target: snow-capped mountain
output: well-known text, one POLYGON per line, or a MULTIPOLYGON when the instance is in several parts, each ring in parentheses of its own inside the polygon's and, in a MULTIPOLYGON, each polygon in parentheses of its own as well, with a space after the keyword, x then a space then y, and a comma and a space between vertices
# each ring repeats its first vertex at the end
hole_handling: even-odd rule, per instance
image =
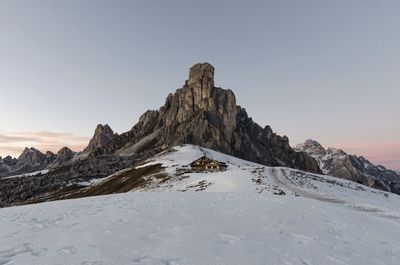
POLYGON ((342 149, 330 148, 325 149, 321 144, 313 140, 306 140, 305 142, 296 146, 295 150, 304 152, 315 158, 324 174, 333 176, 364 184, 364 185, 396 193, 400 193, 400 174, 392 170, 387 169, 381 165, 376 166, 362 156, 350 155, 344 152, 342 149))
POLYGON ((50 195, 57 199, 76 198, 102 194, 123 193, 104 196, 61 201, 0 209, 0 264, 199 264, 398 264, 400 257, 399 239, 400 235, 400 196, 370 188, 351 181, 288 168, 264 166, 193 145, 183 145, 164 151, 137 166, 130 167, 102 179, 72 184, 84 187, 79 190, 66 190, 50 195), (190 165, 203 156, 227 166, 226 170, 211 172, 194 172, 190 165))

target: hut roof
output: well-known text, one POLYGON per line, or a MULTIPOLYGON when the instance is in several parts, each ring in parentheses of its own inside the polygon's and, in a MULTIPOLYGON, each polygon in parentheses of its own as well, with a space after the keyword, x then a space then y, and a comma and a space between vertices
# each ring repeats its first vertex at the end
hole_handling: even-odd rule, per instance
POLYGON ((191 163, 190 162, 190 166, 194 166, 196 162, 203 161, 201 162, 209 163, 213 162, 218 164, 218 165, 223 167, 227 167, 226 163, 215 160, 210 158, 206 156, 203 156, 195 160, 191 163))

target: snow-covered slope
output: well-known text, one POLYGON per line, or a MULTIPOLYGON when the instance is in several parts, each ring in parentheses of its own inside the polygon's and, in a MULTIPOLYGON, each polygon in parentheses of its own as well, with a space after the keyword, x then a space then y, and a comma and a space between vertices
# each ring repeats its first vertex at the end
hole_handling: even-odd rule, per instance
POLYGON ((375 209, 376 214, 383 215, 398 216, 397 211, 400 207, 399 196, 386 192, 367 187, 358 183, 324 175, 315 174, 289 168, 277 167, 269 167, 243 160, 208 149, 192 145, 182 145, 161 153, 139 166, 122 170, 106 178, 79 184, 86 187, 75 192, 64 194, 56 199, 75 198, 133 191, 143 191, 162 192, 166 191, 177 192, 222 192, 259 193, 285 196, 300 196, 318 200, 339 203, 346 207, 358 209, 375 209), (229 166, 226 171, 218 172, 208 172, 202 173, 188 172, 184 174, 177 174, 177 169, 187 168, 190 163, 203 156, 225 163, 229 166))
POLYGON ((114 191, 121 192, 119 185, 131 188, 123 190, 140 191, 113 195, 45 203, 34 205, 0 209, 0 264, 212 264, 400 264, 400 196, 372 189, 350 181, 286 168, 272 168, 245 161, 196 146, 184 145, 162 153, 136 168, 126 169, 100 181, 85 183, 87 191, 107 192, 114 191), (181 168, 203 155, 228 164, 227 171, 212 173, 194 173, 176 174, 176 168, 181 168))
POLYGON ((102 264, 106 265, 121 264, 278 264, 399 264, 400 256, 400 227, 398 217, 378 215, 373 209, 362 211, 339 204, 292 196, 276 196, 269 194, 239 193, 184 193, 168 192, 150 193, 138 192, 46 203, 27 206, 0 209, 0 264, 6 265, 17 264, 37 265, 50 264, 102 264))

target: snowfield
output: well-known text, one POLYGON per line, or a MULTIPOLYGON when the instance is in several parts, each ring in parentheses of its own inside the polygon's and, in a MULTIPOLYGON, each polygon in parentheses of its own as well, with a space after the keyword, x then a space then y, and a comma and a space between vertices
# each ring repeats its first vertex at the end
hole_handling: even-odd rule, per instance
MULTIPOLYGON (((196 146, 185 145, 177 148, 175 152, 165 152, 139 167, 160 164, 164 166, 163 172, 171 177, 163 181, 151 175, 145 177, 150 180, 146 185, 127 193, 52 202, 0 209, 0 265, 25 264, 29 265, 60 264, 98 265, 103 264, 169 264, 302 264, 400 264, 400 196, 376 190, 348 181, 286 168, 272 168, 245 161, 196 146), (214 159, 228 163, 228 171, 215 173, 191 173, 175 176, 176 168, 182 167, 205 154, 214 159)), ((91 182, 87 188, 103 185, 113 178, 118 178, 118 173, 102 181, 91 182)))
POLYGON ((339 204, 317 201, 312 199, 290 196, 281 196, 241 193, 179 193, 165 192, 161 193, 140 192, 46 203, 28 206, 5 208, 0 211, 0 264, 42 264, 184 264, 400 264, 400 228, 398 219, 381 217, 369 212, 359 211, 344 207, 339 204))

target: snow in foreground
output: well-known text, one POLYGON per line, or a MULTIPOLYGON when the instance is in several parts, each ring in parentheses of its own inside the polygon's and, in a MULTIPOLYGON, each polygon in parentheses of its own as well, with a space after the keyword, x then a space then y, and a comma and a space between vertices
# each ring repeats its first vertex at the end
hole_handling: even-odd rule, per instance
MULTIPOLYGON (((162 172, 143 176, 145 184, 134 188, 128 193, 0 209, 0 265, 20 264, 24 265, 67 264, 89 265, 138 264, 206 264, 319 264, 400 264, 400 196, 372 189, 349 181, 287 168, 272 168, 242 160, 207 149, 189 145, 183 145, 162 153, 140 166, 147 167, 152 164, 162 165, 162 172), (225 172, 176 174, 176 169, 183 167, 203 155, 227 163, 229 168, 225 172)), ((107 178, 85 183, 87 190, 98 187, 107 188, 110 181, 125 179, 133 169, 128 168, 107 178)))
POLYGON ((0 209, 0 264, 39 264, 98 264, 266 264, 400 264, 400 230, 399 219, 377 215, 373 212, 356 210, 339 203, 326 202, 308 198, 251 193, 221 193, 135 192, 122 194, 46 203, 27 206, 0 209))

